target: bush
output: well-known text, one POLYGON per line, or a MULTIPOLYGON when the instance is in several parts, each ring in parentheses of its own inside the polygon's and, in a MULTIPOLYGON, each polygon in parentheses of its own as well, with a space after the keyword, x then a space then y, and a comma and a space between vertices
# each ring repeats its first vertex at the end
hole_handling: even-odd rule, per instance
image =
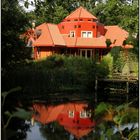
POLYGON ((94 83, 96 75, 97 76, 101 78, 102 78, 108 75, 108 64, 102 61, 100 64, 95 64, 97 63, 93 60, 79 57, 71 57, 73 56, 68 57, 61 55, 53 55, 44 60, 36 62, 36 61, 33 62, 27 65, 22 66, 24 67, 19 67, 12 71, 8 74, 8 77, 3 77, 6 79, 3 81, 7 82, 5 84, 8 88, 8 89, 16 86, 17 85, 21 85, 19 86, 23 87, 23 91, 25 94, 32 95, 46 95, 51 93, 60 92, 69 92, 68 90, 72 91, 73 92, 85 93, 92 92, 94 88, 94 83), (12 82, 11 84, 11 80, 12 78, 12 82))

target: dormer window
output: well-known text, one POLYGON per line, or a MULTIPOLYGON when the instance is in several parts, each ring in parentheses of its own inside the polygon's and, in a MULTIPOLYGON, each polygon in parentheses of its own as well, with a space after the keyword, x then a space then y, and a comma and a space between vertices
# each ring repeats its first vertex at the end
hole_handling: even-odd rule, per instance
POLYGON ((75 31, 70 31, 70 37, 75 37, 75 31))
POLYGON ((92 38, 92 31, 82 31, 81 33, 81 37, 86 38, 92 38))

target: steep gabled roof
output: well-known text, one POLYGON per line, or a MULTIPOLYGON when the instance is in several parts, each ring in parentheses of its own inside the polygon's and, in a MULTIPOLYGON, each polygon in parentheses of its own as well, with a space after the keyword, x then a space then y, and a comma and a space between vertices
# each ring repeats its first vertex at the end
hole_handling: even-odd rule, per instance
POLYGON ((92 15, 92 14, 82 7, 80 6, 79 8, 74 11, 64 19, 66 20, 71 19, 76 19, 74 18, 78 19, 76 18, 80 19, 78 18, 84 18, 97 19, 96 17, 92 15))
POLYGON ((50 32, 47 24, 45 23, 42 24, 36 27, 36 30, 41 30, 41 34, 37 40, 35 40, 35 43, 34 41, 33 46, 54 46, 54 45, 50 32))
POLYGON ((32 44, 35 46, 58 46, 56 45, 60 46, 58 45, 64 46, 65 44, 64 40, 63 39, 62 35, 61 35, 57 25, 48 23, 44 23, 36 27, 36 30, 41 30, 41 34, 37 40, 32 44))
POLYGON ((57 25, 53 24, 48 24, 48 27, 54 43, 54 45, 59 45, 64 46, 65 44, 64 40, 61 34, 57 25))

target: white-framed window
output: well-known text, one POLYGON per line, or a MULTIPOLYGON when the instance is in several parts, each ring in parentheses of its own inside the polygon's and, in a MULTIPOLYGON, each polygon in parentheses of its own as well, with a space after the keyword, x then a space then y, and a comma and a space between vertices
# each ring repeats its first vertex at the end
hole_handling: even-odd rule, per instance
POLYGON ((75 31, 70 31, 70 37, 75 37, 75 31))
POLYGON ((80 118, 90 118, 91 116, 91 111, 80 111, 80 118))
POLYGON ((93 36, 93 32, 91 31, 81 31, 81 37, 86 38, 92 38, 93 36))
POLYGON ((74 118, 74 111, 69 111, 69 116, 70 118, 74 118))
POLYGON ((86 116, 89 118, 91 118, 91 110, 87 110, 89 111, 86 111, 86 116))
POLYGON ((87 118, 86 115, 86 111, 80 111, 80 118, 87 118))

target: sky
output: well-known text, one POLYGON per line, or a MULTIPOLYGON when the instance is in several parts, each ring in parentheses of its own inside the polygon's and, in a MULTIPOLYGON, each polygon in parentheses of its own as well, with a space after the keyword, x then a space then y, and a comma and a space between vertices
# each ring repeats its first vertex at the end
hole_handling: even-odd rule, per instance
MULTIPOLYGON (((19 5, 23 7, 27 13, 28 12, 32 11, 36 8, 34 6, 30 5, 29 6, 27 9, 24 5, 25 0, 19 0, 19 5)), ((31 2, 32 1, 34 0, 28 0, 29 2, 30 4, 31 2)))

